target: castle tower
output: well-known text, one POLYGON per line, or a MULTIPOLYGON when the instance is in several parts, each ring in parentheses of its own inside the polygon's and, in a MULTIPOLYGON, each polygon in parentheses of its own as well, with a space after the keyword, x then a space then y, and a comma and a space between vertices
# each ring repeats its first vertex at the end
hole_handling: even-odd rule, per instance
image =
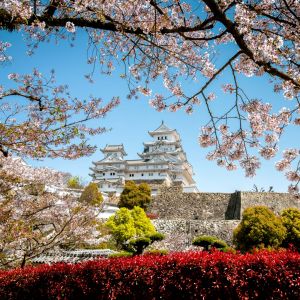
POLYGON ((140 159, 132 160, 124 160, 125 152, 123 145, 108 145, 101 150, 105 157, 101 161, 93 162, 94 167, 90 168, 93 172, 91 175, 94 182, 98 182, 100 189, 104 192, 112 192, 121 193, 126 180, 131 180, 137 183, 146 182, 151 186, 154 195, 162 183, 168 185, 172 184, 181 185, 185 192, 197 192, 198 190, 192 177, 193 173, 192 167, 187 160, 186 155, 182 148, 180 137, 176 130, 168 128, 163 121, 160 126, 153 131, 149 131, 149 135, 152 137, 152 141, 144 143, 144 149, 142 153, 138 153, 140 159))

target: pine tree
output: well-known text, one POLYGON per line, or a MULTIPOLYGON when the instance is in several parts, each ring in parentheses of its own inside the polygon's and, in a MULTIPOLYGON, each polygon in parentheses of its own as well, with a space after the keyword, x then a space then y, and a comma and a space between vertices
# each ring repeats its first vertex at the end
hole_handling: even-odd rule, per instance
POLYGON ((95 183, 91 182, 88 186, 86 186, 79 199, 81 202, 85 202, 95 206, 100 206, 103 201, 103 197, 101 193, 98 188, 98 185, 95 183))
POLYGON ((146 210, 148 206, 151 201, 151 190, 150 186, 146 183, 141 183, 140 185, 136 185, 133 181, 127 181, 125 185, 124 189, 120 196, 119 207, 125 207, 129 209, 133 209, 136 205, 146 210))

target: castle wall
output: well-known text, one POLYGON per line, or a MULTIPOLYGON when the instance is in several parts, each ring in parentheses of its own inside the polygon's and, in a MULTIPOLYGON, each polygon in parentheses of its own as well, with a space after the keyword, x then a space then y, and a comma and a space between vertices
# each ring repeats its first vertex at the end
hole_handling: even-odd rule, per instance
POLYGON ((165 239, 161 242, 157 242, 154 246, 160 248, 164 248, 173 251, 181 251, 190 248, 194 237, 201 235, 209 235, 216 236, 221 239, 227 242, 227 244, 232 245, 233 230, 236 228, 239 223, 239 220, 203 220, 167 219, 157 219, 152 221, 157 230, 165 235, 165 239))
POLYGON ((264 205, 270 208, 274 212, 278 214, 284 209, 292 207, 300 208, 300 199, 295 197, 290 194, 286 193, 275 193, 259 192, 261 193, 253 192, 240 192, 241 204, 241 216, 243 211, 248 207, 260 205, 264 205))
POLYGON ((213 235, 225 241, 232 246, 233 229, 239 224, 243 211, 248 207, 259 205, 267 206, 273 211, 278 214, 285 208, 295 207, 300 209, 300 200, 289 194, 283 193, 262 193, 250 192, 222 193, 183 193, 181 186, 173 186, 169 187, 163 186, 153 200, 147 211, 156 214, 159 219, 152 220, 157 230, 166 235, 164 240, 156 243, 155 247, 167 249, 173 251, 180 251, 193 248, 191 245, 193 238, 200 235, 213 235))
POLYGON ((289 194, 285 193, 268 193, 246 192, 224 193, 183 193, 181 186, 173 186, 169 187, 163 186, 159 191, 148 210, 163 219, 175 219, 182 218, 188 220, 239 220, 241 217, 244 210, 248 207, 258 205, 263 205, 267 206, 277 214, 285 208, 294 207, 300 208, 300 200, 289 194))
POLYGON ((190 220, 214 220, 235 219, 239 219, 240 205, 236 193, 232 194, 228 193, 182 193, 182 187, 178 186, 172 186, 170 187, 162 187, 155 198, 153 200, 149 211, 158 215, 159 218, 168 219, 173 219, 182 218, 190 220))

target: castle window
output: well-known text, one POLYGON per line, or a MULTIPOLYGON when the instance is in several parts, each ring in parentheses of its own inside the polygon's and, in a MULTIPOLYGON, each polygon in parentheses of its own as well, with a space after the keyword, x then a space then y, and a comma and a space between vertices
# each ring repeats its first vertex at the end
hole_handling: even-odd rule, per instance
POLYGON ((116 174, 113 172, 109 174, 112 176, 116 174))
POLYGON ((167 138, 167 136, 165 136, 165 141, 167 138))
POLYGON ((104 176, 105 176, 105 173, 101 174, 104 176))
POLYGON ((143 172, 141 175, 142 176, 144 176, 143 172))
POLYGON ((153 176, 153 173, 149 173, 149 176, 153 176))
POLYGON ((129 177, 134 177, 134 174, 129 174, 129 177))

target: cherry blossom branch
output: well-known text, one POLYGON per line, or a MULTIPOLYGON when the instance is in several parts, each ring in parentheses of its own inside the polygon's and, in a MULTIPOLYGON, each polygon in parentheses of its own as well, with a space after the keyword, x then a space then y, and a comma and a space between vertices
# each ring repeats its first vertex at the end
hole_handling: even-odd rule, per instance
POLYGON ((188 104, 191 100, 201 94, 203 95, 203 93, 208 86, 216 79, 218 75, 220 75, 222 71, 223 71, 229 66, 230 66, 233 61, 237 58, 238 58, 242 51, 239 51, 231 57, 223 66, 216 71, 206 83, 202 86, 200 90, 188 98, 183 104, 184 105, 188 104))

